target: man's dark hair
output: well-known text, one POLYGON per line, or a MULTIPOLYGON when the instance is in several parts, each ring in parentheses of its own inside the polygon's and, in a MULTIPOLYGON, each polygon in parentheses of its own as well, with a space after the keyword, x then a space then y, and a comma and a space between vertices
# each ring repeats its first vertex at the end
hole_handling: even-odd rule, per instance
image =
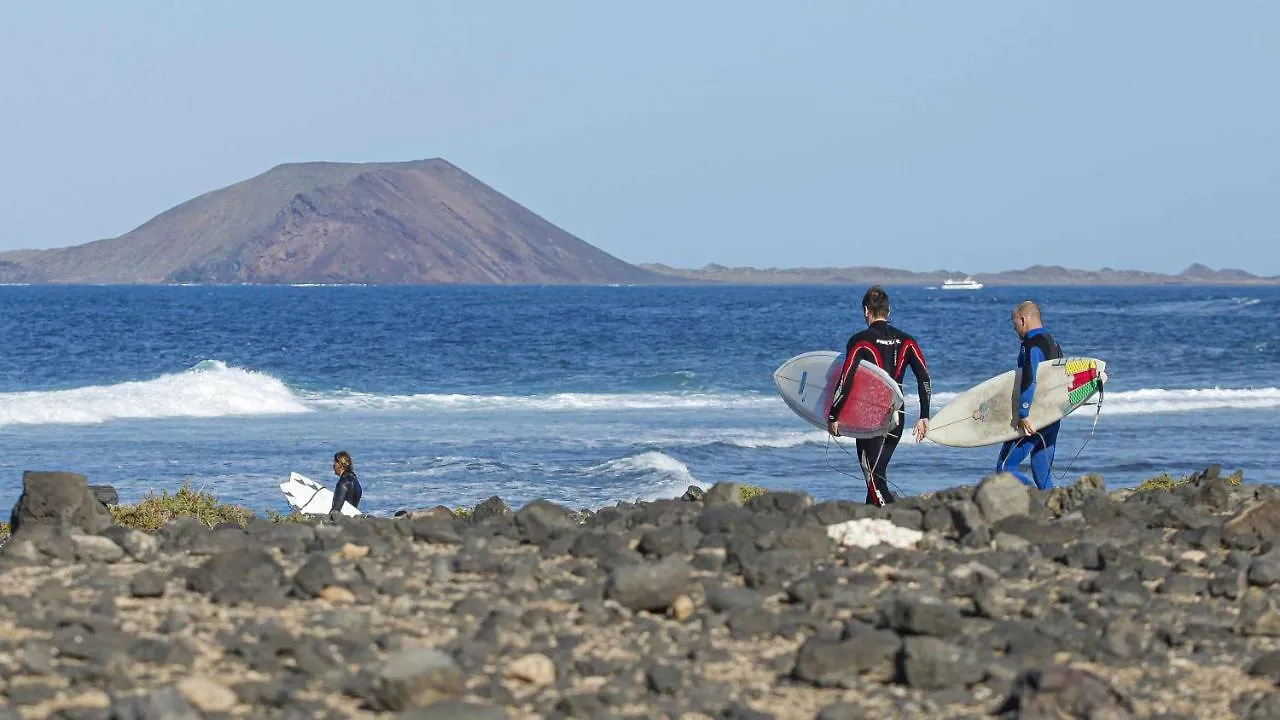
POLYGON ((873 318, 887 318, 890 312, 890 304, 888 296, 885 290, 881 286, 877 285, 868 289, 864 295, 862 303, 863 306, 873 318))

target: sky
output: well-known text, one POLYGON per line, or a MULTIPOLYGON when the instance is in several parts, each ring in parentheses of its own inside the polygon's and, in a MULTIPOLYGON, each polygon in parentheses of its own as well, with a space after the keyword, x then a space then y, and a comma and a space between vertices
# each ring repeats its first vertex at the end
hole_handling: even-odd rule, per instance
POLYGON ((880 266, 987 273, 1039 264, 1177 272, 1194 262, 1280 275, 1279 3, 1257 0, 1228 2, 908 2, 706 0, 644 3, 489 0, 346 3, 285 1, 18 2, 0 5, 0 249, 63 247, 122 234, 189 198, 294 161, 393 161, 443 157, 562 228, 625 260, 695 268, 710 263, 764 267, 880 266))

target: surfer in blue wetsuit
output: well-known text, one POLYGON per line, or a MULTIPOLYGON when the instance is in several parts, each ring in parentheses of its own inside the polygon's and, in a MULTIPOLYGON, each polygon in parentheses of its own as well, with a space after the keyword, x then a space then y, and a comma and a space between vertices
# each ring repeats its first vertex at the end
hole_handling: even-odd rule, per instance
POLYGON ((1012 311, 1011 320, 1014 330, 1022 340, 1016 367, 1022 369, 1018 410, 1019 428, 1025 436, 1004 442, 1000 450, 997 463, 997 472, 1010 472, 1025 484, 1043 490, 1053 488, 1051 472, 1060 420, 1037 431, 1029 420, 1036 389, 1036 369, 1040 362, 1061 358, 1063 353, 1057 342, 1043 325, 1040 308, 1033 301, 1023 301, 1012 311), (1030 455, 1034 483, 1016 469, 1030 455))
POLYGON ((330 513, 339 512, 343 506, 344 502, 349 503, 354 507, 358 508, 362 493, 362 488, 354 470, 353 460, 347 451, 340 451, 334 455, 333 472, 340 478, 335 486, 333 502, 330 513))
MULTIPOLYGON (((867 290, 862 302, 867 328, 851 336, 847 342, 845 359, 828 416, 828 432, 839 437, 839 417, 850 395, 857 366, 861 362, 871 362, 887 372, 901 386, 907 367, 911 369, 916 379, 920 406, 920 417, 914 429, 915 442, 920 443, 927 433, 931 392, 931 381, 922 351, 913 337, 889 324, 890 304, 888 294, 878 285, 867 290)), ((898 410, 897 426, 884 436, 856 439, 858 456, 867 484, 867 504, 882 506, 895 500, 888 487, 886 469, 904 429, 904 411, 898 410)))

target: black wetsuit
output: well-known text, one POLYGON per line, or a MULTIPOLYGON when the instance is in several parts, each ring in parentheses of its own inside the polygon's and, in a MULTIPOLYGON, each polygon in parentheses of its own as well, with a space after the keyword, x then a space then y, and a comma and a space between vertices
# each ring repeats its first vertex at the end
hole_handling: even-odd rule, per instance
POLYGON ((336 485, 331 513, 340 511, 345 501, 354 507, 358 508, 362 493, 362 489, 359 481, 353 470, 347 469, 340 477, 336 485))
MULTIPOLYGON (((833 399, 828 418, 829 423, 837 420, 849 396, 857 364, 868 360, 883 369, 896 381, 901 388, 906 369, 910 367, 917 381, 921 418, 928 419, 931 390, 931 381, 922 351, 914 338, 883 320, 878 320, 848 339, 845 361, 833 399)), ((904 429, 904 413, 899 411, 896 426, 887 435, 865 439, 855 439, 859 458, 867 483, 867 503, 879 506, 895 501, 888 487, 886 469, 904 429)))

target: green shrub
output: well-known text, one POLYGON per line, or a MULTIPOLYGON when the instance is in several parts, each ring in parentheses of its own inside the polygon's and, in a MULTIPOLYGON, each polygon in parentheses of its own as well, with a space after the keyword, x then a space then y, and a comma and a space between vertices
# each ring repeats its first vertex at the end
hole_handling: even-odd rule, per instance
POLYGON ((8 523, 0 523, 0 539, 7 537, 11 534, 11 529, 8 523))
POLYGON ((768 492, 766 489, 757 486, 747 485, 740 485, 739 490, 740 496, 743 503, 747 503, 751 500, 768 492))
POLYGON ((192 517, 209 527, 225 522, 244 524, 255 517, 254 513, 243 506, 219 503, 216 497, 210 493, 193 489, 185 482, 173 496, 166 490, 159 495, 152 492, 136 505, 115 505, 108 508, 115 522, 120 525, 152 533, 166 523, 179 517, 192 517))
MULTIPOLYGON (((1189 483, 1198 473, 1176 478, 1166 472, 1144 481, 1136 487, 1136 491, 1167 490, 1173 490, 1189 483)), ((1241 486, 1243 478, 1243 473, 1238 471, 1224 478, 1226 483, 1233 486, 1241 486)))
POLYGON ((296 509, 287 514, 281 513, 274 510, 268 509, 265 514, 269 521, 277 523, 298 523, 307 522, 309 518, 308 515, 302 513, 296 509))

